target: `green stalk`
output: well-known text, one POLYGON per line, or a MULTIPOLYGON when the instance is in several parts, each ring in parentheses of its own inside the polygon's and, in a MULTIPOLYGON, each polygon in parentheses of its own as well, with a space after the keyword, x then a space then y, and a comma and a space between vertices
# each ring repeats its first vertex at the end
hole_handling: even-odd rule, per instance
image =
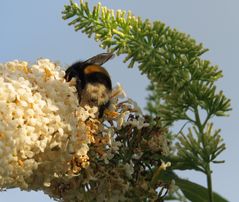
MULTIPOLYGON (((210 162, 209 157, 207 159, 205 171, 207 178, 207 182, 208 194, 209 202, 214 202, 213 196, 212 183, 212 179, 210 166, 210 162)), ((204 149, 206 146, 203 136, 204 134, 204 129, 206 126, 206 124, 210 117, 209 114, 203 124, 201 122, 199 112, 197 106, 195 108, 195 123, 198 128, 199 131, 202 137, 202 144, 204 149)))
POLYGON ((213 194, 212 185, 212 181, 211 172, 212 174, 210 167, 210 163, 208 163, 207 168, 207 184, 208 190, 209 200, 210 202, 214 202, 213 194))

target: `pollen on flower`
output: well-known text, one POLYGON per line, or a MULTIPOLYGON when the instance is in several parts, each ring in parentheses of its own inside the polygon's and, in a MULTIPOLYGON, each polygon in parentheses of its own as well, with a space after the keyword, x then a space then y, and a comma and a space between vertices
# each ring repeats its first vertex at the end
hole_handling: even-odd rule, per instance
POLYGON ((106 109, 104 112, 105 115, 110 118, 117 118, 119 115, 119 113, 114 111, 109 111, 111 110, 106 109))
POLYGON ((50 77, 54 75, 53 72, 52 72, 48 69, 46 68, 44 69, 45 73, 45 80, 49 79, 50 77))
POLYGON ((19 166, 23 167, 24 163, 20 158, 18 161, 19 166))

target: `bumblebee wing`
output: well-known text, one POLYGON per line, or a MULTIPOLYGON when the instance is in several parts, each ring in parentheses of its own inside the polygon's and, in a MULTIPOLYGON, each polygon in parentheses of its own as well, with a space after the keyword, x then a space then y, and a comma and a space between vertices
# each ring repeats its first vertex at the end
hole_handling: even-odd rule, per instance
POLYGON ((114 54, 112 53, 103 53, 99 54, 91 58, 90 58, 83 63, 86 63, 95 64, 100 66, 106 62, 114 57, 114 54))

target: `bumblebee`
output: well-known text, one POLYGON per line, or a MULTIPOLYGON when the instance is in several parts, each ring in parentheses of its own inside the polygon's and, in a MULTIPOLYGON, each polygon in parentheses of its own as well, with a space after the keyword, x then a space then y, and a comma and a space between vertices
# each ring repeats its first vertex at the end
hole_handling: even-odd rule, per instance
POLYGON ((68 68, 65 72, 65 78, 68 83, 73 77, 76 78, 76 87, 78 95, 79 102, 82 107, 87 104, 90 106, 98 106, 99 114, 99 118, 103 117, 104 110, 109 106, 110 102, 109 103, 110 96, 112 89, 112 85, 110 76, 106 69, 101 66, 106 62, 114 57, 114 54, 110 53, 103 53, 95 56, 85 61, 80 61, 75 63, 68 68))

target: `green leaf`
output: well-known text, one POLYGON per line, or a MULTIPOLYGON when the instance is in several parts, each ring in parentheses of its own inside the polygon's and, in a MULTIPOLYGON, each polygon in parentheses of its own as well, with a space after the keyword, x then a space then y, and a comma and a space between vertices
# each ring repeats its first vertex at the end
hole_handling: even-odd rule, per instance
MULTIPOLYGON (((186 197, 193 202, 208 202, 208 190, 204 187, 200 185, 185 179, 178 178, 178 179, 174 180, 176 181, 176 185, 178 185, 183 193, 184 193, 185 197, 186 197)), ((228 200, 227 200, 218 194, 214 192, 213 193, 214 201, 217 202, 228 202, 228 200)))
MULTIPOLYGON (((174 173, 171 171, 165 171, 167 172, 163 172, 159 177, 164 180, 168 181, 173 180, 175 180, 175 183, 180 189, 183 193, 185 197, 189 200, 193 202, 208 202, 208 189, 198 184, 185 179, 183 179, 179 177, 174 173)), ((214 201, 217 202, 228 202, 228 200, 227 200, 218 194, 214 192, 213 193, 214 201)))

